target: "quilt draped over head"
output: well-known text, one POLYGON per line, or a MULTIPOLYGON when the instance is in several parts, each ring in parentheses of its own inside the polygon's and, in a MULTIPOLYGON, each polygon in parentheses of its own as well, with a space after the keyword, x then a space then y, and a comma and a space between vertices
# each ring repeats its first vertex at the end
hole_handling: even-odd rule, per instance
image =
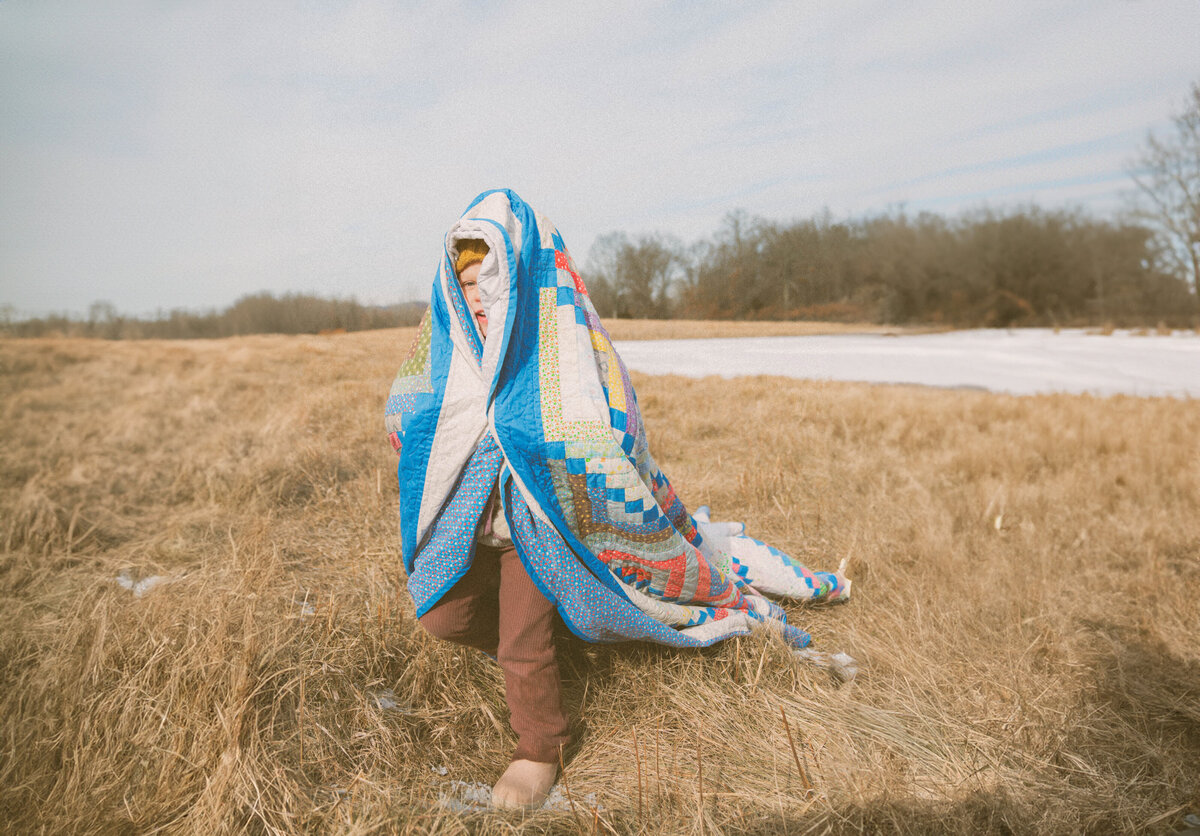
POLYGON ((387 403, 386 424, 399 461, 402 554, 418 616, 426 613, 469 568, 474 554, 476 525, 496 484, 515 546, 532 578, 575 634, 590 641, 647 640, 674 646, 704 646, 764 623, 780 631, 795 647, 807 646, 810 636, 787 623, 784 611, 761 592, 808 600, 846 598, 850 584, 837 573, 811 571, 787 555, 745 535, 738 524, 709 522, 706 508, 691 516, 652 457, 634 389, 557 229, 509 190, 494 190, 479 195, 447 234, 428 309, 409 356, 396 377, 387 403), (485 341, 453 272, 460 240, 483 239, 489 249, 478 274, 478 288, 488 323, 485 341))

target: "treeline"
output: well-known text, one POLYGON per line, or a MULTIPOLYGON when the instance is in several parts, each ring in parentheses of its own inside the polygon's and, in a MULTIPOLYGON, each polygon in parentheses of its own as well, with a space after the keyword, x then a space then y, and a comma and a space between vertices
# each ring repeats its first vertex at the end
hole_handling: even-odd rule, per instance
MULTIPOLYGON (((1200 305, 1186 275, 1175 269, 1151 228, 1130 221, 1097 219, 1079 210, 1045 210, 1029 207, 1003 211, 981 209, 950 218, 925 212, 912 217, 902 212, 839 221, 827 213, 792 222, 777 222, 732 212, 713 235, 688 245, 668 235, 612 233, 598 238, 589 252, 583 274, 601 317, 866 321, 891 324, 927 323, 969 327, 1108 324, 1126 326, 1165 324, 1174 327, 1200 327, 1200 305)), ((24 337, 55 335, 106 338, 214 338, 261 333, 295 334, 374 329, 418 324, 426 305, 420 301, 381 307, 302 294, 244 296, 225 310, 197 313, 179 309, 146 318, 123 316, 109 302, 93 302, 86 317, 53 316, 14 321, 11 309, 0 311, 0 333, 24 337)))
POLYGON ((610 234, 597 239, 587 257, 585 278, 598 312, 604 317, 668 317, 706 319, 811 319, 895 323, 943 323, 959 326, 1114 325, 1167 324, 1180 327, 1200 324, 1200 306, 1185 277, 1168 272, 1152 230, 1132 222, 1099 220, 1077 210, 1050 211, 1029 207, 1004 211, 979 210, 948 218, 926 212, 913 217, 901 212, 850 220, 835 220, 828 213, 784 224, 732 212, 713 236, 688 246, 671 236, 610 234))
POLYGON ((388 306, 363 305, 353 299, 330 299, 304 294, 285 294, 278 297, 265 292, 244 296, 225 310, 199 313, 178 309, 145 318, 123 316, 108 302, 93 302, 85 319, 59 315, 0 323, 0 328, 10 336, 31 337, 58 335, 113 339, 132 339, 147 338, 170 339, 214 338, 264 333, 295 334, 379 329, 419 324, 426 303, 411 302, 388 306))

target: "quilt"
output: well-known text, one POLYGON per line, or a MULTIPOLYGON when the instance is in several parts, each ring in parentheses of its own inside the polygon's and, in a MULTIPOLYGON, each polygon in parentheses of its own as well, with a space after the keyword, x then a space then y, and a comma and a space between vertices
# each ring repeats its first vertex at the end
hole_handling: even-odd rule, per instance
POLYGON ((474 555, 476 526, 493 488, 497 486, 515 546, 530 575, 575 634, 589 641, 646 640, 674 646, 702 646, 764 626, 777 631, 798 649, 811 641, 765 593, 808 601, 846 600, 851 584, 838 572, 813 571, 788 555, 746 535, 739 523, 712 523, 705 508, 691 515, 654 459, 633 386, 557 228, 510 190, 491 190, 478 195, 446 235, 428 309, 414 343, 391 388, 386 409, 387 434, 398 454, 402 554, 418 616, 425 612, 468 570, 474 555), (460 240, 483 239, 489 247, 477 280, 489 327, 484 340, 453 271, 460 240))

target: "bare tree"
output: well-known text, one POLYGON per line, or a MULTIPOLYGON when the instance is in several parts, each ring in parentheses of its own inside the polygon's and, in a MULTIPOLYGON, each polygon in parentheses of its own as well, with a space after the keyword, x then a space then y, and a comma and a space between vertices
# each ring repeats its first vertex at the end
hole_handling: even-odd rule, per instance
POLYGON ((1139 190, 1137 216, 1153 228, 1159 241, 1163 266, 1189 284, 1193 295, 1200 294, 1200 81, 1192 84, 1188 103, 1184 110, 1172 118, 1174 132, 1164 139, 1149 133, 1144 150, 1130 173, 1139 190))
POLYGON ((686 260, 681 243, 671 236, 660 234, 642 235, 632 240, 623 233, 611 233, 597 238, 588 253, 587 280, 593 302, 601 316, 651 318, 662 318, 670 315, 674 300, 674 289, 686 268, 686 260))

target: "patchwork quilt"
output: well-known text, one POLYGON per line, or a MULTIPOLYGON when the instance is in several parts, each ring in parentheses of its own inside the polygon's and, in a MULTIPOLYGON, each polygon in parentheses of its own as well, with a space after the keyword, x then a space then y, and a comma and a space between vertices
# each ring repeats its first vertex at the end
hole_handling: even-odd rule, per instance
POLYGON ((653 458, 634 389, 557 229, 509 190, 492 190, 479 195, 447 234, 428 309, 417 338, 392 387, 385 412, 389 438, 398 452, 402 553, 418 615, 428 611, 469 568, 475 547, 475 529, 496 483, 516 548, 532 578, 574 633, 589 641, 647 640, 675 646, 704 646, 762 625, 778 630, 797 648, 809 644, 809 635, 787 623, 783 610, 761 593, 812 601, 846 599, 851 585, 838 573, 812 571, 788 555, 745 535, 739 524, 710 522, 706 509, 691 516, 653 458), (459 240, 482 239, 490 246, 477 280, 489 325, 483 340, 453 271, 459 240))

